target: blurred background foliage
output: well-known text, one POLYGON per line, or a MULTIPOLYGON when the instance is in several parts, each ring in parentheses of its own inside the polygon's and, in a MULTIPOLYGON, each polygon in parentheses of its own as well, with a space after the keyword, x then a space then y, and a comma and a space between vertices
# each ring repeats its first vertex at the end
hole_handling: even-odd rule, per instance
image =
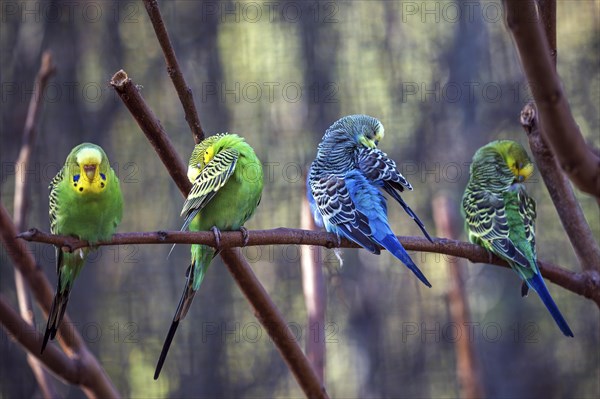
MULTIPOLYGON (((528 144, 517 117, 530 96, 498 1, 469 2, 353 1, 179 1, 159 2, 184 73, 194 93, 203 127, 211 134, 226 131, 243 134, 263 161, 266 180, 262 203, 247 228, 299 227, 304 174, 325 129, 343 114, 368 113, 382 120, 388 134, 380 147, 396 161, 415 189, 404 197, 435 235, 430 199, 442 193, 459 202, 468 176, 468 166, 475 149, 492 139, 505 138, 528 144)), ((598 397, 600 369, 598 308, 590 301, 550 284, 551 292, 575 333, 575 340, 563 337, 535 294, 522 300, 518 276, 507 269, 470 264, 466 282, 473 326, 456 326, 451 323, 446 299, 447 277, 445 258, 434 254, 412 253, 434 287, 427 290, 387 252, 380 256, 346 249, 343 269, 329 251, 323 251, 328 296, 325 338, 307 329, 301 285, 299 247, 245 247, 244 254, 303 344, 307 336, 327 340, 326 386, 331 397, 455 397, 458 393, 454 347, 456 337, 468 335, 476 348, 486 391, 491 397, 598 397)), ((163 57, 142 3, 137 1, 1 1, 0 49, 2 203, 12 210, 16 159, 33 80, 44 49, 52 49, 58 69, 46 92, 30 176, 29 226, 48 230, 48 184, 74 145, 87 140, 103 146, 120 178, 127 206, 120 232, 179 228, 183 199, 148 142, 107 81, 121 67, 134 79, 186 162, 193 144, 181 107, 165 68, 163 57)), ((74 287, 68 309, 73 321, 125 397, 297 397, 303 394, 219 259, 212 266, 188 316, 179 331, 160 379, 152 381, 153 369, 183 285, 190 248, 180 244, 167 261, 168 245, 142 246, 104 247, 89 261, 74 287)), ((590 142, 600 147, 599 1, 558 1, 558 67, 577 121, 590 142)), ((577 271, 579 266, 538 173, 527 186, 538 202, 538 257, 577 271)), ((35 397, 40 395, 21 349, 1 333, 0 397, 35 397)), ((0 260, 0 291, 16 304, 12 266, 4 248, 0 260)), ((54 250, 47 245, 30 244, 31 251, 54 285, 54 250)), ((392 226, 399 235, 419 235, 418 229, 394 203, 389 209, 392 226)), ((599 207, 588 196, 579 199, 597 240, 600 235, 599 207)), ((78 389, 62 385, 64 396, 83 397, 78 389)), ((37 314, 38 331, 45 325, 45 316, 37 314)))

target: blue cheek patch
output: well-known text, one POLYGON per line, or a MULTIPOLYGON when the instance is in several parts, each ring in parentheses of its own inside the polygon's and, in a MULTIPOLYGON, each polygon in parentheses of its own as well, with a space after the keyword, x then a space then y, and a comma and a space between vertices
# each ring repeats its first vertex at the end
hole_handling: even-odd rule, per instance
POLYGON ((73 176, 73 180, 74 182, 78 182, 79 178, 80 180, 80 175, 78 174, 73 176))
POLYGON ((106 178, 105 174, 101 173, 100 174, 100 175, 102 179, 102 180, 106 180, 106 178))

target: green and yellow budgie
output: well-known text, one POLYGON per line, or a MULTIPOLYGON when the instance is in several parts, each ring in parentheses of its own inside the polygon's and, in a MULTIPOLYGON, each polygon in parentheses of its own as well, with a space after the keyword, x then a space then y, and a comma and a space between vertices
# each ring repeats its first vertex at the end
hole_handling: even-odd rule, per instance
MULTIPOLYGON (((218 246, 219 230, 241 230, 246 239, 248 234, 242 225, 252 216, 260 201, 263 187, 263 175, 262 166, 253 149, 240 136, 233 134, 219 134, 207 138, 195 146, 189 161, 188 178, 193 186, 184 204, 181 214, 185 219, 181 230, 200 231, 213 230, 218 246)), ((187 273, 186 284, 160 355, 155 372, 154 379, 158 378, 179 323, 185 316, 212 260, 218 252, 210 246, 193 244, 191 248, 191 263, 187 273)))
POLYGON ((573 337, 572 332, 549 293, 538 267, 535 243, 535 229, 536 207, 535 201, 528 195, 523 184, 533 173, 534 167, 523 147, 514 141, 498 140, 485 145, 475 153, 470 169, 470 178, 463 197, 462 204, 469 239, 472 243, 477 244, 508 262, 511 267, 524 280, 522 294, 526 295, 529 288, 535 289, 564 335, 573 337))
MULTIPOLYGON (((110 239, 121 220, 123 211, 123 201, 118 178, 110 166, 107 155, 101 147, 90 143, 83 143, 72 149, 66 160, 65 164, 53 179, 50 185, 49 211, 51 230, 52 234, 69 235, 87 241, 92 245, 98 241, 110 239)), ((89 248, 79 249, 72 253, 56 248, 58 282, 56 292, 49 315, 41 351, 43 353, 49 339, 54 339, 64 314, 72 287, 75 280, 85 263, 89 248)))

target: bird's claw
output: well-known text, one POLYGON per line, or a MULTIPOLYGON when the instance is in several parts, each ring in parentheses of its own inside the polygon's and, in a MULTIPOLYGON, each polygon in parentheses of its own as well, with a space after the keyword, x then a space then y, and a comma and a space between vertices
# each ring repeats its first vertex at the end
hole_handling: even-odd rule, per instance
POLYGON ((210 230, 213 232, 215 238, 215 242, 217 249, 221 249, 220 248, 221 232, 220 231, 216 226, 212 226, 210 230))
POLYGON ((338 248, 341 247, 342 243, 341 238, 339 235, 335 234, 336 245, 338 248))
POLYGON ((247 229, 243 226, 242 225, 239 229, 242 234, 242 239, 243 237, 242 243, 242 247, 244 247, 248 244, 249 240, 249 233, 247 229))

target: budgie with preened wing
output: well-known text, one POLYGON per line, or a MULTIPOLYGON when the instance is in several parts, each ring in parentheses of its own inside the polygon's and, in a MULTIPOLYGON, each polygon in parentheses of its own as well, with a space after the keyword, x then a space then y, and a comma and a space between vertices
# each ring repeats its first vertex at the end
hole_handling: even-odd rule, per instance
POLYGON ((535 240, 536 203, 527 193, 523 183, 532 175, 534 167, 523 147, 514 141, 506 140, 498 140, 481 147, 474 155, 470 170, 470 178, 462 199, 462 207, 469 239, 472 243, 477 244, 508 262, 511 267, 524 281, 521 294, 525 296, 530 288, 536 291, 559 327, 564 335, 573 337, 572 332, 549 293, 538 267, 535 240))
MULTIPOLYGON (((246 143, 244 139, 234 134, 219 134, 207 138, 195 146, 189 161, 188 178, 193 186, 184 204, 181 214, 185 219, 181 230, 200 231, 213 230, 218 246, 219 230, 241 230, 247 239, 247 233, 243 225, 253 214, 260 202, 263 186, 263 172, 261 163, 251 146, 246 143)), ((191 263, 187 271, 186 284, 162 349, 155 372, 154 379, 158 378, 179 323, 185 316, 212 260, 218 254, 214 248, 206 245, 193 244, 191 248, 191 263)))
POLYGON ((310 168, 307 181, 307 196, 316 224, 337 235, 351 240, 373 253, 379 254, 382 247, 386 249, 403 263, 427 286, 432 286, 407 253, 392 231, 388 222, 386 200, 380 190, 385 191, 400 204, 412 219, 416 222, 427 238, 432 241, 422 222, 403 200, 400 194, 405 189, 412 190, 412 186, 397 169, 395 162, 377 147, 384 134, 384 128, 380 121, 367 115, 350 115, 340 119, 328 128, 318 147, 317 155, 310 168))
MULTIPOLYGON (((101 147, 90 143, 83 143, 72 149, 66 160, 65 164, 53 179, 50 185, 49 212, 51 229, 53 234, 74 236, 82 240, 86 240, 92 245, 98 241, 110 239, 121 220, 123 211, 123 200, 118 178, 111 167, 107 155, 101 147)), ((70 253, 56 247, 56 259, 58 278, 56 293, 50 311, 41 351, 43 353, 49 339, 54 339, 64 314, 72 287, 75 280, 85 263, 90 248, 82 248, 70 253)))

